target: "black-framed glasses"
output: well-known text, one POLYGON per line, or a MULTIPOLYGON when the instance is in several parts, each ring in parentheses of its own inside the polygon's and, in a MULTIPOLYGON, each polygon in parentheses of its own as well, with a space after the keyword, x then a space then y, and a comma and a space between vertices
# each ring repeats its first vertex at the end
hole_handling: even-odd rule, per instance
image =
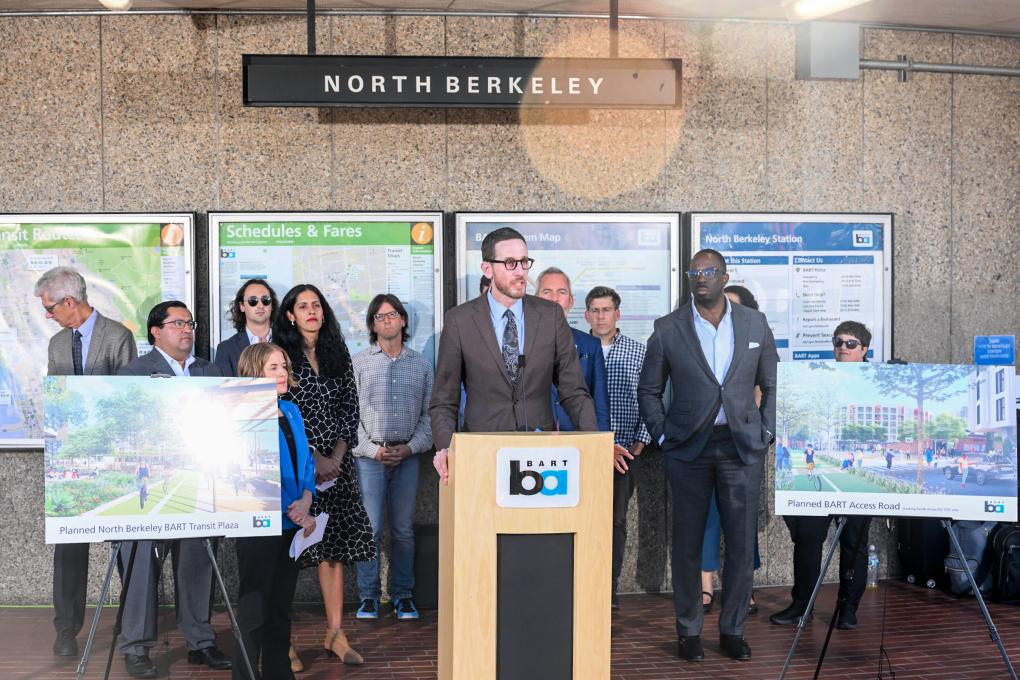
POLYGON ((484 261, 491 264, 503 264, 507 271, 513 271, 519 266, 526 271, 531 269, 535 261, 533 258, 528 257, 519 259, 508 258, 504 260, 486 259, 484 261))
POLYGON ((372 316, 376 322, 383 322, 387 320, 394 320, 401 316, 399 313, 395 311, 384 313, 377 313, 372 316))
POLYGON ((713 279, 723 273, 720 267, 709 267, 701 269, 692 269, 687 271, 686 273, 689 279, 696 280, 702 276, 703 276, 707 279, 713 279))
POLYGON ((833 338, 833 344, 834 348, 838 349, 843 347, 845 345, 847 348, 852 350, 864 345, 859 340, 853 339, 844 340, 840 338, 833 338))
POLYGON ((193 330, 197 328, 198 322, 191 320, 182 320, 178 319, 164 322, 159 326, 166 326, 171 325, 178 330, 182 330, 186 328, 189 328, 193 330))
POLYGON ((267 295, 259 297, 253 296, 248 297, 246 300, 248 306, 253 307, 257 306, 260 301, 263 306, 272 307, 272 298, 267 295))
POLYGON ((64 303, 69 297, 65 297, 60 300, 48 306, 43 306, 47 314, 52 314, 54 309, 64 303))

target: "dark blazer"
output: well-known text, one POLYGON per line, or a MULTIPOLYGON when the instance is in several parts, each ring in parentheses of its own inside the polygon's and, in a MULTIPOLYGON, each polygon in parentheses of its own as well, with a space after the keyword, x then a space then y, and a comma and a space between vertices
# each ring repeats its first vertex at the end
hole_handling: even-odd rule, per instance
MULTIPOLYGON (((139 357, 118 371, 116 375, 129 376, 175 376, 173 370, 164 357, 154 348, 148 353, 139 357)), ((189 372, 192 377, 222 377, 219 367, 197 356, 195 361, 190 367, 189 372)))
POLYGON ((730 304, 734 338, 732 361, 722 384, 718 382, 703 354, 694 326, 691 301, 655 322, 637 389, 640 413, 654 442, 666 435, 661 447, 665 454, 687 461, 694 460, 704 448, 721 404, 724 408, 737 452, 745 463, 757 462, 769 447, 767 431, 775 432, 777 352, 773 335, 764 314, 738 304, 730 304), (667 379, 672 381, 672 402, 667 413, 661 400, 667 379), (761 405, 755 405, 755 385, 761 388, 761 405))
MULTIPOLYGON (((89 350, 83 369, 85 375, 115 375, 119 369, 137 358, 137 345, 131 332, 121 324, 103 316, 96 311, 97 316, 90 341, 89 350)), ((48 347, 48 360, 47 375, 74 375, 72 352, 72 328, 63 328, 50 339, 48 347)))
POLYGON ((221 372, 224 377, 237 376, 237 366, 239 358, 244 349, 250 345, 248 334, 245 330, 241 330, 234 335, 218 344, 214 356, 214 362, 221 372))
POLYGON ((433 439, 437 449, 447 448, 457 427, 462 381, 467 393, 463 431, 496 432, 515 431, 520 427, 550 431, 555 427, 550 396, 553 384, 558 385, 560 402, 581 431, 598 430, 593 404, 583 378, 570 329, 560 307, 554 303, 527 294, 523 300, 525 341, 522 353, 527 359, 519 395, 514 394, 493 328, 487 296, 480 296, 450 310, 446 315, 440 340, 436 375, 430 408, 433 439))
MULTIPOLYGON (((593 399, 598 429, 604 432, 612 431, 607 371, 600 341, 596 337, 571 327, 572 334, 580 365, 588 390, 593 399)), ((554 385, 552 394, 554 414, 561 431, 571 431, 575 429, 571 420, 559 402, 557 389, 554 385)))

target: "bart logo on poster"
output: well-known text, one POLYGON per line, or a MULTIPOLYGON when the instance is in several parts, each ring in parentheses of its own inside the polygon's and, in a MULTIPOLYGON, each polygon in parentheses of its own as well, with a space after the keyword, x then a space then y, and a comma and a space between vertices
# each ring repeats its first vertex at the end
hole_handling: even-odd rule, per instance
POLYGON ((502 448, 497 452, 496 496, 499 507, 524 508, 577 507, 579 500, 580 476, 580 459, 578 449, 571 447, 556 448, 502 448))

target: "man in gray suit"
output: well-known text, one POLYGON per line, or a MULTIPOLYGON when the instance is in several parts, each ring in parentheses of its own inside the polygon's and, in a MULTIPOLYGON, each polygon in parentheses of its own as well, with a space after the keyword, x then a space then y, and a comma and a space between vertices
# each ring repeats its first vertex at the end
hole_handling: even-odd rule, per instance
MULTIPOLYGON (((63 328, 49 341, 47 375, 112 375, 137 357, 137 347, 131 332, 122 325, 99 314, 88 302, 85 280, 75 269, 61 266, 46 271, 35 283, 34 293, 41 301, 47 315, 63 328)), ((83 625, 87 587, 89 544, 56 544, 54 554, 53 591, 56 637, 53 647, 56 656, 78 656, 76 637, 83 625)))
POLYGON ((753 579, 753 555, 760 486, 766 454, 774 437, 776 376, 778 358, 774 338, 764 314, 741 305, 731 305, 723 291, 729 279, 724 258, 715 250, 702 250, 693 257, 689 274, 693 301, 655 321, 637 391, 640 413, 653 440, 664 452, 672 496, 672 569, 679 656, 696 662, 705 658, 700 638, 703 619, 701 592, 701 546, 712 492, 716 494, 726 544, 719 641, 724 654, 736 660, 750 660, 752 652, 743 637, 753 579), (672 382, 672 402, 667 413, 661 400, 667 380, 672 382), (761 403, 756 405, 755 386, 761 389, 761 403))
POLYGON ((549 397, 554 383, 558 386, 560 403, 580 431, 598 431, 593 404, 582 375, 571 332, 559 305, 527 294, 527 273, 532 264, 524 237, 512 228, 499 228, 486 236, 482 244, 482 273, 493 281, 488 292, 447 312, 439 346, 439 353, 430 409, 433 438, 437 451, 434 464, 443 482, 448 482, 447 453, 458 422, 462 382, 467 393, 463 431, 483 432, 555 430, 555 422, 549 397))
MULTIPOLYGON (((194 538, 171 542, 177 601, 176 613, 178 626, 187 644, 189 663, 204 664, 218 670, 231 668, 231 660, 217 648, 211 618, 213 576, 212 565, 204 545, 204 539, 194 538)), ((162 561, 157 552, 166 548, 153 541, 124 542, 121 552, 122 573, 126 573, 130 564, 129 584, 123 607, 122 627, 119 648, 125 655, 125 667, 132 677, 151 678, 156 676, 156 668, 149 656, 149 649, 156 644, 157 626, 157 589, 162 561)), ((214 364, 192 355, 196 324, 185 304, 177 300, 159 303, 150 311, 147 322, 149 343, 153 345, 152 351, 138 358, 119 371, 118 375, 162 377, 221 376, 221 372, 214 364)))

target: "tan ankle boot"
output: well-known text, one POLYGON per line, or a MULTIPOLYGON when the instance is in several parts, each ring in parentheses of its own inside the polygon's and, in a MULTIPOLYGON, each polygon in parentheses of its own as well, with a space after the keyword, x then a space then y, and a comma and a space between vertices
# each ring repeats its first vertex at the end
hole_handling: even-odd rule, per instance
POLYGON ((294 646, 290 644, 289 651, 289 656, 292 673, 299 673, 304 671, 304 666, 298 655, 294 646))
POLYGON ((342 660, 344 664, 351 665, 363 665, 363 657, 351 647, 342 629, 333 631, 333 636, 327 648, 329 652, 342 660))

